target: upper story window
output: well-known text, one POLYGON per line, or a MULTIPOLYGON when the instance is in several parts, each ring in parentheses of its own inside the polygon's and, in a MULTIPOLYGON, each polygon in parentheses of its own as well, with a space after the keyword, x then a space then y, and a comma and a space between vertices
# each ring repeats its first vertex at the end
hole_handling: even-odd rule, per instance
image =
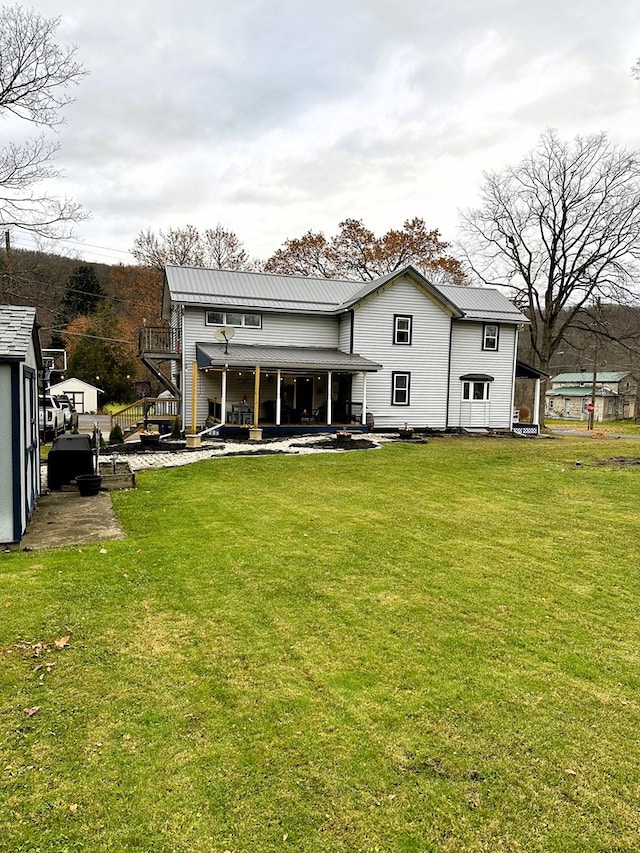
POLYGON ((394 344, 406 345, 410 345, 412 341, 412 315, 394 315, 394 336, 393 340, 394 344))
POLYGON ((257 313, 228 312, 210 311, 206 311, 206 325, 214 325, 239 327, 262 328, 262 315, 257 313))
POLYGON ((410 405, 410 373, 393 372, 392 375, 392 405, 401 405, 406 406, 410 405))
POLYGON ((495 324, 485 324, 483 331, 483 350, 497 351, 499 342, 499 326, 495 324))

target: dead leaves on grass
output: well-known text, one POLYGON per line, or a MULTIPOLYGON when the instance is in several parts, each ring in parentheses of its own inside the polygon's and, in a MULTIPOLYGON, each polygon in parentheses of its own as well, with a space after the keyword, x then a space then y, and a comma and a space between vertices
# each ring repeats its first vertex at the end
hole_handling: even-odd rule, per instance
MULTIPOLYGON (((30 669, 34 673, 39 673, 38 677, 39 687, 43 682, 46 674, 50 674, 55 668, 57 661, 48 656, 68 648, 70 643, 70 634, 66 634, 48 643, 41 642, 31 643, 21 640, 12 648, 7 650, 7 654, 16 651, 39 661, 30 669)), ((24 715, 30 718, 36 715, 42 708, 38 705, 22 708, 24 715)))

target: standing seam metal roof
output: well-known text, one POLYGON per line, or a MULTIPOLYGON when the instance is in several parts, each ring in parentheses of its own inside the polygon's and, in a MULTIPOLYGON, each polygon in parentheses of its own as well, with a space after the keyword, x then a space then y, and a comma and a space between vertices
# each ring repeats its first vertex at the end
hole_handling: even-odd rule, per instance
POLYGON ((287 276, 257 272, 235 271, 188 267, 166 266, 165 273, 172 300, 184 304, 265 310, 334 314, 348 309, 385 284, 403 275, 411 275, 463 319, 516 323, 529 323, 528 319, 497 290, 486 288, 472 288, 449 285, 433 286, 420 272, 409 266, 369 282, 287 276))
POLYGON ((307 347, 261 346, 242 344, 232 344, 228 349, 224 344, 196 343, 197 364, 202 370, 211 367, 251 367, 259 363, 262 368, 304 369, 315 370, 321 369, 351 371, 374 371, 380 369, 381 365, 356 354, 350 354, 334 349, 307 347))
MULTIPOLYGON (((593 371, 583 372, 565 373, 554 376, 551 381, 554 383, 562 382, 572 384, 577 384, 583 382, 588 383, 592 383, 593 379, 593 371)), ((596 383, 609 382, 620 382, 625 376, 629 375, 629 371, 597 371, 596 376, 596 383)))

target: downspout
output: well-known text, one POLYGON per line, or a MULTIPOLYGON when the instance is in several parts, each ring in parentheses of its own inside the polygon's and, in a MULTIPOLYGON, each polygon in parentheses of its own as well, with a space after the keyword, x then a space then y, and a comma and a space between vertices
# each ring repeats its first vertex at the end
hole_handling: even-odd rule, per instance
POLYGON ((448 356, 447 381, 446 400, 445 423, 445 429, 449 428, 450 397, 451 381, 452 342, 453 334, 453 317, 450 317, 449 349, 448 356))

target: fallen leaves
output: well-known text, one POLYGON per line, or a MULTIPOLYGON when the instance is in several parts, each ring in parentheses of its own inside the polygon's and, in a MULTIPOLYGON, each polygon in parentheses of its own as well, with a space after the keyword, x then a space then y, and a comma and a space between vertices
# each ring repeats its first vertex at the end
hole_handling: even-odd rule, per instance
POLYGON ((32 717, 40 711, 40 706, 34 706, 30 708, 25 708, 23 709, 23 713, 29 717, 32 717))

